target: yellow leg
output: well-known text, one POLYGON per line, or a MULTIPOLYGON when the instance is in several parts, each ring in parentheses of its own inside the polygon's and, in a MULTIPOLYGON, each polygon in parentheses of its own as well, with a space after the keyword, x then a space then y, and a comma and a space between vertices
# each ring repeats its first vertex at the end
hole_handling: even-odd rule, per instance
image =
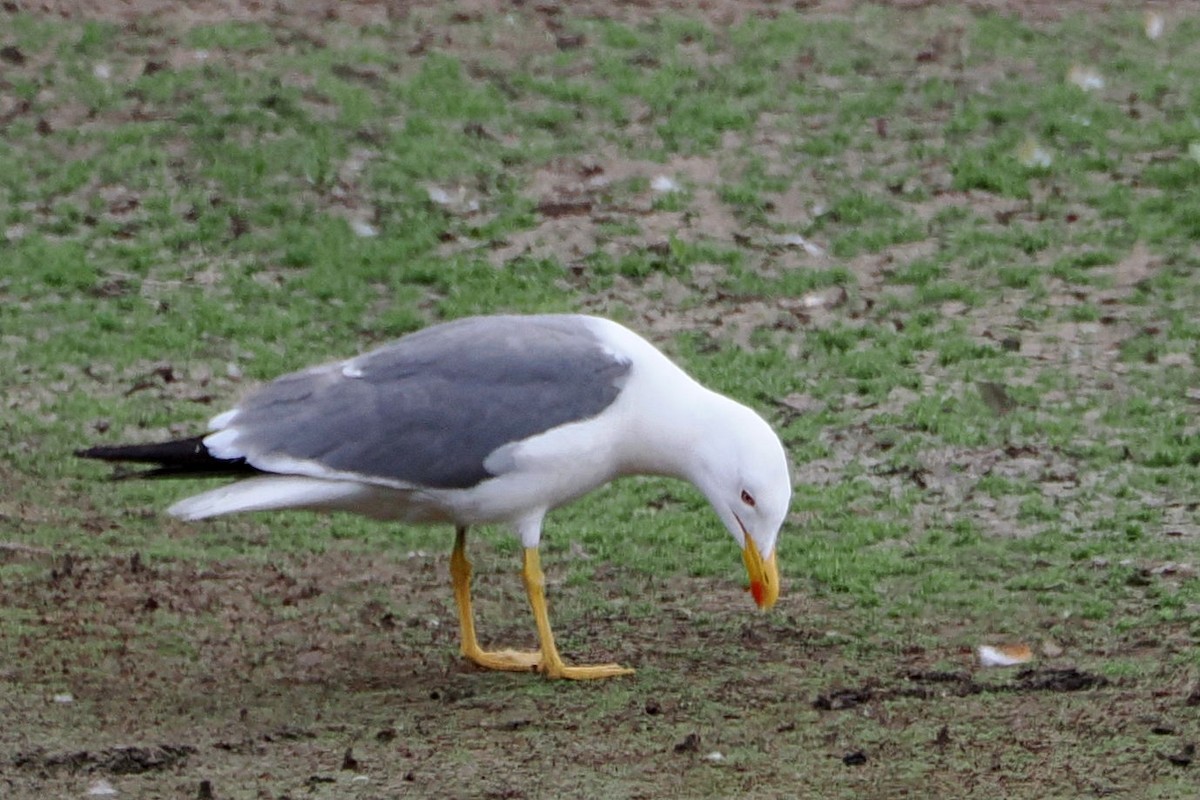
POLYGON ((537 548, 526 548, 524 552, 523 578, 537 626, 541 650, 541 661, 538 670, 548 677, 580 680, 604 678, 632 674, 634 670, 614 664, 579 666, 566 666, 558 653, 549 621, 544 592, 544 574, 540 566, 540 558, 537 548))
POLYGON ((456 539, 451 559, 451 573, 461 629, 461 654, 474 663, 484 668, 511 671, 529 671, 537 669, 543 658, 540 652, 496 651, 485 651, 480 648, 476 636, 470 592, 471 565, 465 553, 466 527, 459 527, 456 531, 456 539))

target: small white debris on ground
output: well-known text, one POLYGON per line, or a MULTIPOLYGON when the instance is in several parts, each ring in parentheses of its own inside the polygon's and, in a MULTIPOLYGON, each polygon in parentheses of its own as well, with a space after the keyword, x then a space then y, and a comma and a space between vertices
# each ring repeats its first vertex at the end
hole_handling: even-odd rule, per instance
POLYGON ((116 796, 118 792, 113 785, 104 779, 98 779, 90 784, 87 791, 87 796, 100 797, 109 797, 116 796))
POLYGON ((436 185, 426 186, 427 195, 430 201, 436 205, 440 206, 453 213, 462 214, 470 214, 480 211, 480 204, 477 199, 469 198, 466 189, 461 187, 451 191, 436 185))
POLYGON ((711 763, 718 763, 723 761, 725 757, 720 751, 714 751, 703 756, 703 759, 711 763))
POLYGON ((658 175, 653 178, 650 185, 653 191, 660 193, 664 193, 677 192, 681 190, 680 185, 670 177, 663 175, 658 175))
POLYGON ((1105 79, 1095 67, 1075 64, 1068 71, 1067 81, 1086 91, 1100 90, 1106 87, 1105 79))
POLYGON ((817 308, 825 305, 825 299, 823 295, 819 293, 810 293, 801 297, 800 302, 802 307, 807 308, 817 308))
POLYGON ((1026 168, 1047 168, 1052 164, 1053 158, 1050 152, 1035 139, 1031 137, 1027 137, 1018 149, 1017 156, 1019 163, 1026 168))
POLYGON ((55 704, 70 704, 74 702, 74 696, 68 693, 61 693, 59 694, 55 694, 52 699, 55 704))
POLYGON ((354 233, 358 236, 364 238, 374 237, 378 235, 377 229, 368 222, 360 220, 351 220, 350 225, 354 233))
POLYGON ((93 66, 92 72, 94 77, 100 80, 107 80, 111 78, 112 71, 110 66, 105 63, 98 63, 93 66))
POLYGON ((1144 30, 1147 37, 1152 40, 1157 40, 1162 36, 1165 26, 1165 20, 1161 14, 1152 10, 1146 10, 1144 17, 1144 30))
POLYGON ((841 305, 847 300, 847 295, 843 287, 835 287, 831 289, 807 293, 799 297, 799 304, 802 308, 811 309, 826 307, 833 308, 841 305))
POLYGON ((826 252, 822 247, 808 240, 801 235, 792 233, 793 234, 785 234, 769 237, 769 241, 773 244, 789 247, 797 247, 802 249, 811 256, 817 257, 824 256, 826 252))
POLYGON ((994 646, 988 645, 981 645, 976 649, 981 665, 985 667, 996 667, 1011 666, 1026 663, 1032 660, 1033 656, 1032 650, 1024 644, 994 646))

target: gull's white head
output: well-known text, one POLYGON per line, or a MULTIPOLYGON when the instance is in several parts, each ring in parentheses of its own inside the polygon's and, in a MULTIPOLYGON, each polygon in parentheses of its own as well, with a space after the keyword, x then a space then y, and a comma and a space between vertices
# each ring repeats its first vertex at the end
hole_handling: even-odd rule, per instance
POLYGON ((775 603, 780 590, 776 559, 777 536, 788 512, 792 491, 786 455, 780 439, 763 418, 747 407, 722 397, 719 405, 720 413, 711 419, 697 450, 690 479, 705 495, 728 530, 741 547, 750 580, 750 590, 758 606, 768 608, 775 603))

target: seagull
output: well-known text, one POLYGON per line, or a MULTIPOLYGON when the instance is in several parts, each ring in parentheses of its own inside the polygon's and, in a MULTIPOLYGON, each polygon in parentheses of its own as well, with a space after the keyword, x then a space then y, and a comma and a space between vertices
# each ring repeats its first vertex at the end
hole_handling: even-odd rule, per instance
POLYGON ((185 520, 199 520, 231 513, 283 509, 351 512, 404 523, 449 523, 457 530, 449 567, 460 626, 462 656, 482 668, 538 672, 549 678, 596 679, 633 673, 618 664, 567 665, 559 655, 550 626, 539 549, 545 514, 619 477, 642 473, 684 479, 699 489, 742 551, 752 597, 761 609, 773 606, 780 591, 775 542, 790 505, 791 486, 786 455, 779 437, 755 410, 700 385, 645 339, 616 322, 591 315, 480 315, 434 325, 352 358, 287 374, 250 392, 237 406, 211 419, 207 435, 159 443, 92 447, 75 453, 84 458, 151 464, 136 477, 228 476, 239 479, 175 503, 167 513, 185 520), (523 542, 523 581, 537 627, 537 651, 483 650, 477 640, 471 598, 472 567, 466 553, 468 528, 485 524, 507 524, 523 542))

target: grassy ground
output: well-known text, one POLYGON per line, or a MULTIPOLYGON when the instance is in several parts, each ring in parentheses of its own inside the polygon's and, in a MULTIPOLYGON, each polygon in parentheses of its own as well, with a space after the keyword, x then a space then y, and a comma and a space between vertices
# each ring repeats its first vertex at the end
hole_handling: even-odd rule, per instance
MULTIPOLYGON (((1164 9, 1162 36, 1151 39, 1143 13, 1080 3, 1054 15, 1035 3, 982 11, 847 4, 782 13, 773 5, 711 4, 693 15, 653 7, 482 7, 464 3, 402 13, 374 3, 274 17, 249 5, 228 19, 206 5, 133 17, 123 3, 90 16, 0 11, 0 482, 0 784, 6 797, 77 796, 105 781, 123 795, 247 797, 590 797, 1195 796, 1200 615, 1200 382, 1200 255, 1200 14, 1193 2, 1164 9), (77 446, 195 432, 253 382, 454 316, 510 310, 585 310, 615 317, 647 334, 705 382, 762 409, 779 426, 794 461, 797 497, 779 549, 786 591, 775 612, 759 615, 742 590, 739 553, 695 492, 671 481, 625 480, 551 516, 544 546, 554 620, 568 656, 634 664, 637 677, 581 687, 474 671, 457 660, 445 530, 393 528, 352 518, 284 514, 181 525, 161 510, 202 484, 104 483, 103 470, 65 456, 77 446), (980 669, 974 646, 1025 642, 1036 655, 1031 671, 980 669)), ((532 645, 512 537, 493 530, 475 545, 483 637, 507 644, 532 645)))

